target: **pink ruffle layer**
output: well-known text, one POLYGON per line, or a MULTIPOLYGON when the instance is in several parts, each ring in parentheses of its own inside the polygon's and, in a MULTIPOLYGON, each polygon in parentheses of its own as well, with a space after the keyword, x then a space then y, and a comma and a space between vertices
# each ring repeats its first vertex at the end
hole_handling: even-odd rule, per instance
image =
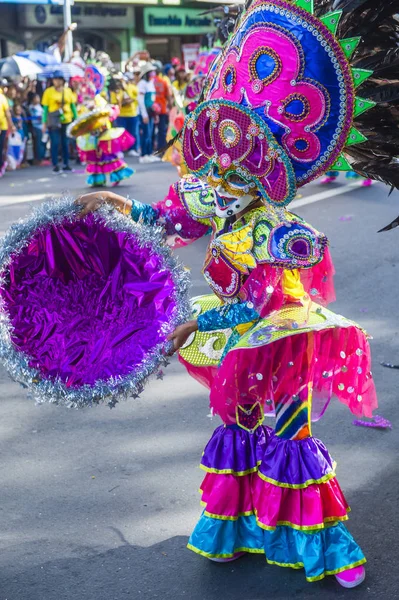
POLYGON ((273 529, 280 525, 286 524, 298 529, 321 529, 325 523, 346 519, 349 508, 341 489, 335 477, 322 484, 312 484, 303 489, 283 488, 262 480, 257 473, 250 474, 238 477, 230 474, 221 474, 207 473, 201 486, 202 500, 207 514, 216 518, 237 518, 242 515, 255 514, 259 525, 267 529, 273 529))
POLYGON ((87 173, 92 174, 103 174, 112 173, 123 168, 127 166, 124 160, 118 159, 117 160, 106 162, 102 164, 96 163, 91 163, 87 164, 86 169, 87 173))

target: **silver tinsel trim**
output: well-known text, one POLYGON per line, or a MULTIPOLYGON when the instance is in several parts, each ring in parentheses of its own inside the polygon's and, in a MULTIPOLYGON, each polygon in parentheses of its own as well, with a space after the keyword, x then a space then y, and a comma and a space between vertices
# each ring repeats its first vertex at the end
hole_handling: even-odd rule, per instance
MULTIPOLYGON (((124 377, 118 377, 97 381, 94 386, 85 385, 78 388, 68 388, 60 379, 50 380, 41 379, 40 371, 29 367, 29 357, 17 349, 11 340, 12 328, 4 303, 0 296, 0 360, 13 379, 29 390, 38 403, 49 402, 75 408, 90 406, 101 403, 106 403, 112 408, 120 398, 137 397, 143 390, 145 382, 160 366, 169 364, 164 354, 167 349, 162 343, 154 347, 151 355, 146 357, 134 372, 124 377)), ((162 267, 171 272, 175 288, 175 300, 177 308, 167 328, 166 334, 173 331, 175 327, 191 318, 191 313, 188 295, 190 280, 188 272, 172 255, 165 243, 163 229, 159 227, 150 227, 134 222, 109 205, 103 205, 93 216, 114 231, 133 234, 141 247, 145 247, 162 260, 162 267)), ((80 210, 71 196, 43 204, 35 209, 30 217, 19 221, 12 225, 0 243, 0 288, 3 288, 13 257, 23 249, 37 231, 66 220, 73 221, 80 210)))

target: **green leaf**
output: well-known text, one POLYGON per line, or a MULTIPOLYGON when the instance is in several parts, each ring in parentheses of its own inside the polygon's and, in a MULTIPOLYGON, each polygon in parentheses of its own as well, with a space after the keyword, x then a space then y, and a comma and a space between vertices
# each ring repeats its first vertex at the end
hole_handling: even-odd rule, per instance
POLYGON ((295 0, 295 5, 298 7, 303 9, 307 11, 311 14, 314 14, 314 0, 295 0))
POLYGON ((352 74, 355 86, 355 88, 359 86, 373 74, 373 71, 364 69, 353 68, 352 70, 352 74))
POLYGON ((354 118, 355 118, 361 114, 372 108, 376 105, 376 102, 358 97, 356 97, 355 101, 354 114, 354 118))
POLYGON ((350 59, 361 40, 361 37, 354 37, 352 38, 348 38, 340 40, 340 44, 347 58, 350 59))
POLYGON ((342 15, 342 11, 335 11, 337 12, 329 13, 327 14, 320 18, 320 19, 325 26, 335 35, 336 34, 339 22, 342 15))
POLYGON ((363 142, 367 141, 368 138, 355 128, 353 127, 350 131, 346 144, 346 146, 363 143, 363 142))
POLYGON ((338 158, 334 164, 332 165, 331 170, 342 171, 351 171, 352 169, 351 165, 350 164, 343 154, 340 154, 338 158))

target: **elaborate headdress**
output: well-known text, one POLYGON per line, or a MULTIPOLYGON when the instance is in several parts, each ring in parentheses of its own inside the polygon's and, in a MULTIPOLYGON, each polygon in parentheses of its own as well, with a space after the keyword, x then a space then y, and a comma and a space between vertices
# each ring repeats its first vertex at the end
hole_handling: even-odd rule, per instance
POLYGON ((394 157, 398 154, 399 128, 394 102, 399 99, 397 75, 399 61, 398 38, 398 24, 394 16, 399 8, 399 0, 321 0, 314 5, 313 0, 255 0, 242 14, 222 53, 215 61, 201 103, 187 119, 183 131, 183 155, 189 170, 199 176, 207 176, 210 183, 215 186, 222 181, 226 189, 239 195, 257 188, 264 200, 276 206, 285 206, 295 197, 296 189, 330 170, 355 170, 368 177, 382 180, 399 188, 399 166, 394 157))
POLYGON ((108 86, 110 77, 108 70, 99 62, 92 62, 86 65, 85 71, 85 75, 86 81, 91 82, 89 83, 95 87, 96 93, 100 93, 108 86))

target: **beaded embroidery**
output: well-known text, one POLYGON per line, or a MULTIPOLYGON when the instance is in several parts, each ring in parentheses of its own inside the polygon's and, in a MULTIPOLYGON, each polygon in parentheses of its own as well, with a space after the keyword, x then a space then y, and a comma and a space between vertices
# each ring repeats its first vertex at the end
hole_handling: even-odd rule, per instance
POLYGON ((183 132, 182 146, 184 158, 187 168, 198 176, 208 175, 208 181, 216 188, 222 180, 228 183, 229 175, 239 174, 247 184, 240 193, 248 193, 251 188, 256 188, 268 202, 276 206, 284 206, 294 198, 296 189, 294 172, 289 158, 277 142, 266 123, 255 113, 248 108, 229 101, 220 100, 201 103, 186 122, 183 132))
MULTIPOLYGON (((225 49, 216 62, 211 83, 206 87, 205 100, 232 101, 234 105, 258 115, 268 125, 294 167, 297 185, 302 185, 323 173, 335 163, 347 141, 354 116, 354 84, 348 58, 349 54, 326 25, 306 10, 285 0, 256 0, 245 13, 225 49), (314 56, 317 48, 318 68, 314 70, 314 56)), ((228 169, 228 152, 221 152, 211 143, 213 154, 224 154, 224 168, 228 169)), ((236 161, 236 167, 244 165, 245 156, 232 158, 232 164, 236 161)), ((211 157, 204 159, 199 169, 205 169, 211 157)), ((191 127, 195 128, 199 114, 196 114, 191 127)), ((214 121, 207 131, 218 128, 214 121)), ((190 162, 187 156, 188 146, 184 151, 190 170, 190 162)), ((202 142, 198 145, 202 150, 206 149, 202 142)), ((263 194, 265 199, 273 202, 268 195, 263 194)), ((251 172, 254 165, 250 165, 246 168, 251 172)), ((199 132, 195 137, 202 137, 199 132)))

